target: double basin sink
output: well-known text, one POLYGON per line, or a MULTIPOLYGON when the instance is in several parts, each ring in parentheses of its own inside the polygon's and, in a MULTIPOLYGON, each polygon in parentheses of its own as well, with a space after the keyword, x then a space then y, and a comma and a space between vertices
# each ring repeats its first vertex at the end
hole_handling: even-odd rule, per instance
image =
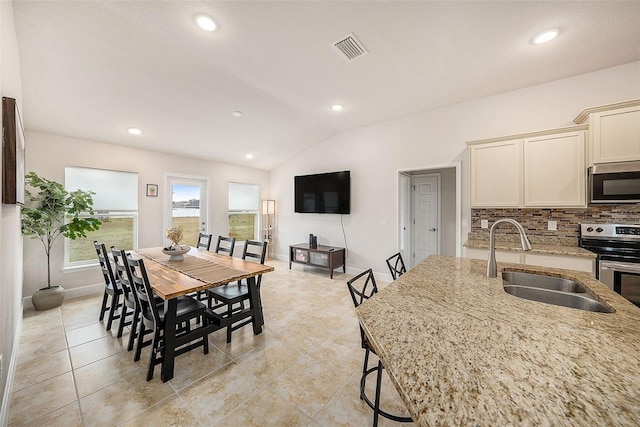
POLYGON ((615 312, 611 308, 601 303, 588 293, 586 288, 582 284, 568 279, 524 272, 504 271, 502 275, 504 290, 511 295, 525 299, 535 301, 566 307, 595 312, 610 313, 615 312))

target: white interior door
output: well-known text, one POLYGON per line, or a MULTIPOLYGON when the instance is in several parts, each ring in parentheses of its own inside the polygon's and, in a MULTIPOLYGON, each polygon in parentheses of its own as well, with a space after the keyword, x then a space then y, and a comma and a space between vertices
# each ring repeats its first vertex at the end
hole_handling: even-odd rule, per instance
POLYGON ((181 226, 184 233, 182 244, 191 246, 195 246, 197 242, 199 232, 205 232, 209 229, 208 225, 207 206, 207 183, 206 179, 179 177, 177 176, 169 176, 167 180, 167 194, 165 206, 165 218, 166 228, 181 226))
POLYGON ((416 175, 412 177, 413 205, 413 259, 412 265, 415 265, 428 256, 440 253, 440 174, 431 174, 427 175, 416 175))

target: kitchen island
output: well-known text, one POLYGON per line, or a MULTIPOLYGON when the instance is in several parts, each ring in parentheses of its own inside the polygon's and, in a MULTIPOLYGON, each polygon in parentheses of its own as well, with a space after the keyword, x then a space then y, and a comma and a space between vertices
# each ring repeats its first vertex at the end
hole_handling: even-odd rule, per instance
POLYGON ((640 310, 587 273, 515 264, 498 263, 499 270, 532 272, 563 277, 582 283, 598 300, 614 309, 615 313, 596 313, 525 300, 505 293, 500 276, 492 279, 485 276, 486 261, 440 256, 430 256, 356 309, 359 321, 416 423, 422 426, 445 425, 467 426, 530 425, 576 426, 613 425, 640 425, 640 310))

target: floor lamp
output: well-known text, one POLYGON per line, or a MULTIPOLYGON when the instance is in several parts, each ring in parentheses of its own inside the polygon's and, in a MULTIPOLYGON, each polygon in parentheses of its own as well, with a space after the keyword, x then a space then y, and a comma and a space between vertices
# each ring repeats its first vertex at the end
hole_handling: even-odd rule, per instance
POLYGON ((273 249, 274 241, 273 237, 275 222, 275 200, 262 200, 262 213, 264 218, 263 225, 263 240, 268 242, 268 258, 273 260, 273 249))

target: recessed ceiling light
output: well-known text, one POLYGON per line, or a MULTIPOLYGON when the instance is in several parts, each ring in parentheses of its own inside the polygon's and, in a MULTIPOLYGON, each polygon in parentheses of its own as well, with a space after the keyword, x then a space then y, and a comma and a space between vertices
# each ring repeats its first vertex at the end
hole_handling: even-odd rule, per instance
POLYGON ((128 132, 133 135, 141 135, 142 131, 140 129, 131 127, 133 128, 128 128, 128 132))
POLYGON ((253 159, 254 157, 254 155, 249 153, 250 154, 246 154, 245 157, 245 158, 249 159, 253 159))
POLYGON ((559 30, 557 29, 548 29, 536 35, 533 39, 533 43, 536 44, 542 44, 550 41, 554 39, 559 34, 559 30))
POLYGON ((214 31, 216 28, 216 24, 214 20, 209 16, 207 15, 201 14, 196 17, 196 22, 200 28, 201 28, 206 31, 214 31))
POLYGON ((343 110, 343 105, 339 104, 333 104, 335 105, 331 105, 333 106, 331 107, 333 111, 339 111, 343 110))
POLYGON ((234 111, 233 113, 232 111, 232 116, 237 118, 242 117, 243 113, 240 111, 234 111))

